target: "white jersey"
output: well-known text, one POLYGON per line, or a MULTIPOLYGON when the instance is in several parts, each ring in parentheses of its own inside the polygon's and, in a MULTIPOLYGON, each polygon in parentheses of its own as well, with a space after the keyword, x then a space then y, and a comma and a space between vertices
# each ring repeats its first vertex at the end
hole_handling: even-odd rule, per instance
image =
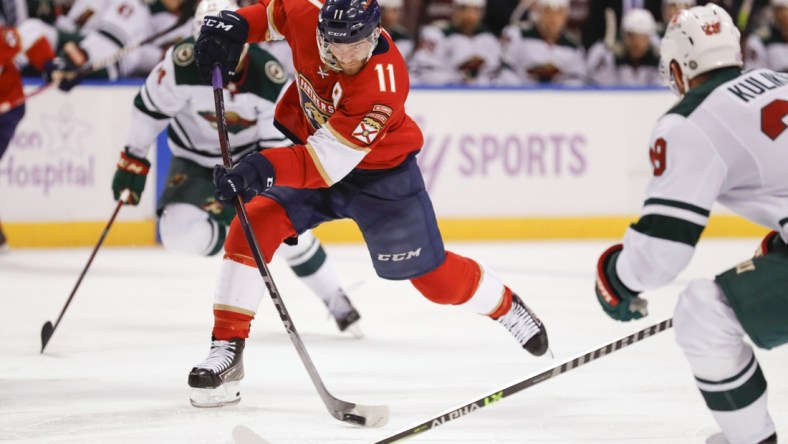
POLYGON ((668 284, 688 264, 700 235, 707 223, 712 205, 719 202, 746 219, 779 232, 784 240, 788 240, 788 126, 785 122, 788 115, 788 74, 765 70, 742 72, 737 68, 728 68, 717 73, 706 83, 689 91, 679 103, 658 121, 651 138, 650 155, 655 174, 649 185, 640 220, 626 231, 624 248, 617 262, 617 272, 622 282, 632 290, 641 291, 668 284))
POLYGON ((661 85, 659 71, 659 57, 654 47, 650 47, 647 53, 640 60, 633 60, 628 57, 625 49, 621 43, 616 44, 613 49, 608 48, 603 42, 598 42, 589 49, 588 62, 588 75, 590 84, 602 85, 647 86, 661 85))
MULTIPOLYGON (((127 145, 129 152, 139 157, 146 157, 158 134, 167 127, 169 146, 174 156, 188 159, 209 168, 222 163, 221 153, 216 127, 216 117, 212 86, 206 85, 199 79, 193 56, 194 39, 189 38, 168 51, 165 57, 150 74, 135 99, 127 145)), ((266 147, 285 146, 290 144, 273 123, 275 104, 289 85, 289 81, 281 64, 268 53, 251 44, 245 62, 245 67, 239 79, 227 84, 224 103, 231 152, 236 159, 251 151, 266 147)))
POLYGON ((470 36, 463 34, 453 25, 447 23, 440 25, 427 25, 423 27, 418 45, 409 64, 412 83, 437 85, 446 84, 470 84, 483 83, 490 73, 498 68, 500 64, 500 45, 497 38, 487 29, 483 27, 477 28, 474 34, 470 36))
POLYGON ((766 68, 782 72, 788 72, 788 40, 784 39, 777 28, 773 27, 762 30, 757 33, 750 36, 747 41, 746 59, 745 62, 747 67, 753 69, 762 68, 766 68))
POLYGON ((502 48, 503 60, 508 68, 501 73, 496 82, 500 84, 525 84, 548 83, 578 86, 585 84, 587 72, 584 49, 565 32, 556 44, 549 43, 542 38, 536 27, 529 24, 507 26, 502 32, 502 48))
MULTIPOLYGON (((79 30, 83 38, 78 45, 86 52, 91 62, 98 62, 112 55, 122 48, 135 44, 151 36, 170 28, 178 22, 178 18, 175 14, 168 12, 160 1, 147 2, 140 0, 106 0, 106 6, 94 24, 84 31, 79 30)), ((163 56, 160 45, 190 36, 193 30, 191 21, 187 20, 184 24, 142 48, 126 55, 117 63, 107 67, 108 77, 113 79, 141 72, 147 73, 163 56)))

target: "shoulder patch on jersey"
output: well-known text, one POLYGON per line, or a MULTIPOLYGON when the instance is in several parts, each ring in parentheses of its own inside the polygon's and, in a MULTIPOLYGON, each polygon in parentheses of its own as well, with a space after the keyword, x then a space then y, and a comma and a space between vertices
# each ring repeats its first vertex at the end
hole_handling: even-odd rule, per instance
POLYGON ((372 111, 375 112, 379 112, 384 114, 390 118, 393 112, 392 108, 389 107, 385 105, 376 104, 375 106, 374 104, 372 111))
POLYGON ((353 130, 352 135, 357 139, 367 145, 372 143, 380 132, 382 124, 368 116, 365 116, 356 128, 353 130))
POLYGON ((284 68, 281 64, 274 60, 270 60, 264 65, 264 70, 267 77, 273 82, 281 84, 287 82, 287 75, 284 68))
POLYGON ((181 66, 186 66, 191 64, 194 58, 194 43, 185 43, 176 47, 173 51, 173 60, 176 65, 181 66))

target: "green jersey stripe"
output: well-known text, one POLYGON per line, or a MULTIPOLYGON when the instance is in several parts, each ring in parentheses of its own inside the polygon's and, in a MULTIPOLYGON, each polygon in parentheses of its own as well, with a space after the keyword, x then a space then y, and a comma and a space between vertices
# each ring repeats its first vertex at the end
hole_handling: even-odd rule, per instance
POLYGON ((673 217, 655 214, 649 214, 641 217, 639 221, 631 226, 631 228, 647 236, 678 242, 695 247, 704 228, 703 226, 681 219, 673 217))
POLYGON ((685 202, 675 200, 658 198, 649 198, 644 202, 644 206, 653 205, 660 205, 678 208, 690 211, 705 217, 709 217, 711 211, 685 202))

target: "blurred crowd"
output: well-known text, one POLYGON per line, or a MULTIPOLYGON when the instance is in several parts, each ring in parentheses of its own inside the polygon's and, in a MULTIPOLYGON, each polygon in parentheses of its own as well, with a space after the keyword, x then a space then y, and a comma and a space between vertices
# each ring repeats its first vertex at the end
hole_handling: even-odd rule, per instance
MULTIPOLYGON (((647 86, 659 84, 658 66, 660 38, 668 21, 677 11, 696 5, 695 0, 378 0, 383 11, 382 25, 392 37, 408 63, 413 85, 500 85, 509 86, 538 84, 647 86)), ((7 46, 18 45, 14 63, 28 75, 36 75, 67 66, 79 68, 89 62, 100 62, 91 77, 114 79, 147 75, 171 44, 194 35, 193 23, 181 17, 193 14, 196 0, 0 0, 0 24, 7 46), (116 61, 108 59, 117 51, 146 39, 145 44, 116 61), (57 64, 47 63, 51 52, 42 50, 43 46, 57 56, 57 64)), ((715 0, 733 16, 742 33, 745 67, 766 67, 779 71, 788 71, 788 0, 715 0)), ((292 70, 289 51, 285 42, 262 44, 292 70)))

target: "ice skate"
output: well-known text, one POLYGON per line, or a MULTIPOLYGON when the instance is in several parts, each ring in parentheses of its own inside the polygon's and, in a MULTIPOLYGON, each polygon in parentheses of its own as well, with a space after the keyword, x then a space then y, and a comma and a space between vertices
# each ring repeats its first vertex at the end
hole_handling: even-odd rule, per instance
POLYGON ((192 390, 190 398, 191 404, 196 407, 218 407, 239 402, 240 398, 239 383, 244 377, 243 363, 242 356, 245 343, 245 339, 234 339, 227 341, 213 339, 211 345, 211 349, 205 361, 195 366, 189 374, 188 383, 192 390))
POLYGON ((511 309, 505 314, 496 320, 509 330, 522 346, 526 350, 533 355, 538 356, 544 355, 548 348, 548 337, 545 327, 538 317, 529 309, 517 295, 513 293, 511 309))
POLYGON ((356 338, 360 338, 364 336, 358 325, 360 319, 360 315, 357 310, 353 307, 349 299, 343 292, 330 299, 326 304, 330 314, 334 319, 339 330, 344 332, 346 331, 356 338))
MULTIPOLYGON (((706 439, 705 444, 729 444, 722 432, 718 432, 710 436, 706 439)), ((777 444, 777 433, 775 433, 756 444, 777 444)))

